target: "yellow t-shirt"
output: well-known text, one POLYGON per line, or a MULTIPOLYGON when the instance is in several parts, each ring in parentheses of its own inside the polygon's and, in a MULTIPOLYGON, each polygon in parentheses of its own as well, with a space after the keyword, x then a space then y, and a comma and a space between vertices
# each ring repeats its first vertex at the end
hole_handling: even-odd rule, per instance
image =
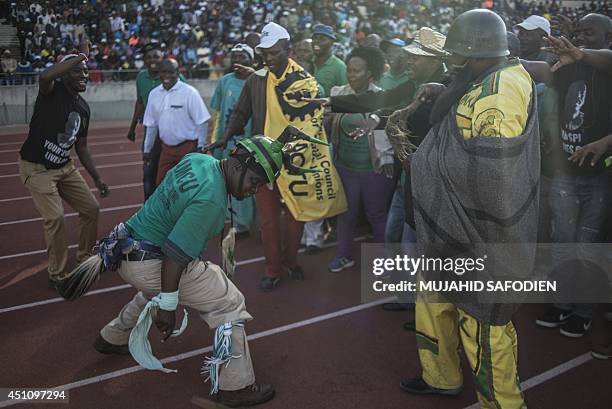
POLYGON ((458 127, 464 138, 468 139, 475 136, 508 137, 515 137, 522 134, 527 122, 532 89, 532 79, 520 63, 495 72, 486 77, 482 82, 473 86, 461 99, 458 105, 456 117, 458 127))

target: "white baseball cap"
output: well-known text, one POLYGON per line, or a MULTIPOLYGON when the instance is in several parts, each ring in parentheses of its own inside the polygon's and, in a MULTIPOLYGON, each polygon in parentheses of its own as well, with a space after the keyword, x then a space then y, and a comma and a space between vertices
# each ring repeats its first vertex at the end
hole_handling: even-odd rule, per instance
POLYGON ((290 40, 290 36, 287 30, 283 27, 273 22, 270 22, 263 27, 260 38, 260 44, 256 46, 256 50, 263 49, 267 49, 273 47, 278 41, 283 39, 290 40))
POLYGON ((551 35, 551 30, 550 23, 547 19, 541 16, 536 15, 532 15, 527 18, 521 23, 516 26, 521 27, 526 30, 531 31, 536 29, 540 29, 544 31, 547 35, 551 35))
POLYGON ((247 54, 251 59, 251 61, 254 57, 254 53, 252 48, 246 44, 242 43, 237 44, 232 47, 231 52, 243 52, 247 54))

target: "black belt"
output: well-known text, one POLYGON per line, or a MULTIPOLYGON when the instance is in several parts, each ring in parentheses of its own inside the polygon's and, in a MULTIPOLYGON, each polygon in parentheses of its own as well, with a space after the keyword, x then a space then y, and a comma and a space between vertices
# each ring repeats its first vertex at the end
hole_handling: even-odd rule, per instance
POLYGON ((163 259, 163 255, 157 253, 141 250, 133 251, 127 254, 123 254, 123 260, 128 261, 136 261, 155 260, 159 260, 163 259))

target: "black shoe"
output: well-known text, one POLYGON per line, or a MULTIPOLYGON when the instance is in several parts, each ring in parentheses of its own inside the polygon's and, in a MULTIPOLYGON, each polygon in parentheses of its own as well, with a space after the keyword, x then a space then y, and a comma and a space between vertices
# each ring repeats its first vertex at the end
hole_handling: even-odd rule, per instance
POLYGON ((414 303, 385 303, 382 305, 382 309, 386 311, 412 311, 416 308, 415 307, 414 303))
POLYGON ((309 255, 313 255, 317 254, 322 250, 321 247, 314 245, 307 245, 305 249, 304 254, 309 255))
POLYGON ((56 290, 59 283, 67 277, 67 274, 61 274, 57 275, 49 276, 48 280, 48 284, 49 288, 56 290))
POLYGON ((57 278, 53 277, 49 277, 48 280, 48 287, 54 290, 57 290, 57 287, 60 280, 57 278))
POLYGON ((461 393, 462 389, 461 387, 454 389, 442 389, 433 387, 429 385, 419 376, 419 377, 412 379, 405 379, 400 382, 400 387, 403 391, 414 394, 435 394, 451 396, 455 396, 461 393))
POLYGON ((274 386, 267 384, 254 384, 252 385, 237 391, 227 391, 219 390, 216 401, 225 406, 234 408, 235 407, 252 406, 267 402, 273 398, 275 393, 274 386))
POLYGON ((608 352, 610 351, 602 352, 601 352, 593 350, 591 352, 591 356, 596 359, 603 360, 605 360, 612 359, 612 353, 608 352))
POLYGON ((536 324, 543 327, 550 328, 555 328, 560 326, 566 323, 570 317, 574 315, 572 311, 559 308, 555 307, 552 307, 536 320, 536 324))
POLYGON ((565 336, 572 338, 579 338, 585 335, 590 327, 591 323, 591 319, 584 318, 574 314, 567 322, 560 327, 560 333, 565 336))
POLYGON ((238 240, 248 238, 250 235, 250 231, 246 230, 245 231, 237 232, 235 235, 235 239, 238 240))
POLYGON ((260 281, 259 286, 260 290, 265 291, 270 291, 277 286, 277 285, 280 281, 280 277, 263 277, 260 281))
POLYGON ((104 354, 125 355, 130 355, 129 349, 128 345, 118 345, 112 344, 103 339, 101 335, 99 334, 95 341, 93 345, 96 350, 100 353, 104 354))
POLYGON ((295 266, 297 267, 288 268, 287 271, 288 275, 291 279, 298 280, 304 280, 304 273, 301 267, 299 266, 295 266))
POLYGON ((405 330, 413 332, 417 330, 416 329, 415 322, 413 321, 407 321, 409 322, 405 322, 402 326, 405 330))

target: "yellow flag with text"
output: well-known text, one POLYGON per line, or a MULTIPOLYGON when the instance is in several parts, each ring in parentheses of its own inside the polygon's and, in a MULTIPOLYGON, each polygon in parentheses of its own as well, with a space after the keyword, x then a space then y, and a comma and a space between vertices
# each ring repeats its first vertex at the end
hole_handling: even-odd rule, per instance
MULTIPOLYGON (((302 141, 293 142, 292 163, 298 167, 321 170, 321 172, 298 175, 291 175, 283 168, 277 184, 282 197, 295 219, 299 221, 312 221, 334 216, 348 210, 342 183, 332 162, 329 146, 302 141)), ((302 98, 316 97, 318 93, 317 81, 299 65, 291 59, 282 77, 278 78, 271 72, 267 73, 265 134, 275 140, 288 125, 293 125, 308 135, 327 142, 323 121, 324 108, 316 103, 302 101, 302 98)))

